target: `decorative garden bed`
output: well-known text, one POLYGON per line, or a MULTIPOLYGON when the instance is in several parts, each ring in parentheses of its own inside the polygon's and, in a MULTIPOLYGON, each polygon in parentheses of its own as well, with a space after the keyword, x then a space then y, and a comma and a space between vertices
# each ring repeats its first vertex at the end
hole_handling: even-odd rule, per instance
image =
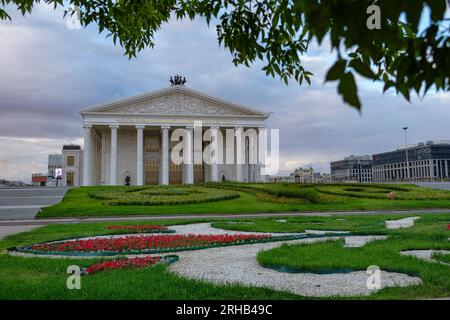
POLYGON ((10 252, 15 252, 40 255, 79 256, 113 256, 122 255, 153 254, 182 251, 204 249, 212 247, 230 246, 269 242, 303 239, 312 237, 305 234, 276 236, 253 234, 235 234, 231 235, 227 234, 217 235, 177 235, 170 235, 126 236, 121 237, 81 239, 72 239, 35 244, 33 245, 9 249, 10 252))
POLYGON ((128 187, 118 188, 113 190, 109 189, 101 191, 91 192, 88 194, 92 199, 102 200, 105 204, 115 206, 146 206, 169 205, 190 204, 229 200, 239 198, 239 193, 235 191, 208 187, 178 186, 180 187, 154 186, 147 186, 145 187, 128 187))
POLYGON ((168 256, 149 256, 145 257, 123 258, 118 259, 99 262, 82 269, 82 275, 91 275, 100 272, 112 270, 129 269, 139 269, 148 268, 160 263, 169 264, 178 261, 178 256, 172 255, 168 256))

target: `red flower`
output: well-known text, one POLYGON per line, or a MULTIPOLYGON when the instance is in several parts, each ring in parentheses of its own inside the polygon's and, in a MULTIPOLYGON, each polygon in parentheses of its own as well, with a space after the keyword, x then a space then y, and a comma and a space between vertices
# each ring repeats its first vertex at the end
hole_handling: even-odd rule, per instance
POLYGON ((32 250, 43 251, 65 252, 69 251, 86 252, 109 251, 118 252, 131 251, 150 250, 171 249, 187 247, 206 246, 217 244, 224 244, 248 242, 257 241, 269 238, 271 236, 263 235, 247 235, 243 234, 227 235, 190 235, 159 235, 137 236, 130 236, 111 238, 100 238, 85 240, 74 240, 54 243, 40 244, 32 246, 32 250))
POLYGON ((447 225, 447 230, 450 231, 450 224, 447 225))
POLYGON ((92 274, 97 272, 109 270, 114 270, 128 268, 132 269, 139 268, 149 267, 161 261, 161 257, 143 257, 141 258, 137 257, 129 259, 127 258, 114 260, 110 261, 106 261, 94 264, 88 267, 85 272, 88 274, 92 274))

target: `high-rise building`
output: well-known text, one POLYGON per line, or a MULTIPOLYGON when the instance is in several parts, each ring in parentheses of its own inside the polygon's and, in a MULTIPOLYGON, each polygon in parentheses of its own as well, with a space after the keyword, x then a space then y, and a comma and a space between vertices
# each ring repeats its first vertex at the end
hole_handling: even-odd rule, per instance
POLYGON ((372 167, 372 158, 370 155, 358 156, 350 155, 352 156, 346 157, 342 160, 331 162, 331 176, 333 182, 373 182, 372 167))
POLYGON ((397 149, 398 150, 373 155, 373 167, 374 181, 379 182, 402 181, 442 181, 449 180, 450 164, 450 141, 430 141, 397 149), (408 154, 408 163, 406 160, 406 151, 408 154))

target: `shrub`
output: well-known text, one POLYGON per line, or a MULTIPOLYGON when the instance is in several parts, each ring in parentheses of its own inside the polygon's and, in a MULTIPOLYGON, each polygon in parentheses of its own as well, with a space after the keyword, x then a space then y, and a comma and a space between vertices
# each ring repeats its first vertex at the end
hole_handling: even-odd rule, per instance
POLYGON ((385 199, 390 198, 389 194, 395 193, 395 199, 402 200, 450 200, 450 192, 446 191, 420 187, 415 185, 400 185, 378 184, 371 184, 356 186, 345 184, 323 184, 321 185, 315 185, 314 189, 320 193, 341 196, 356 198, 381 199, 385 199))
POLYGON ((173 187, 150 186, 148 187, 131 189, 125 193, 122 189, 116 190, 102 191, 89 193, 90 197, 100 200, 105 201, 106 204, 117 206, 142 206, 190 204, 235 199, 239 197, 239 193, 228 190, 221 190, 214 188, 205 187, 187 186, 173 188, 173 187))
POLYGON ((281 203, 292 203, 307 202, 316 203, 320 202, 320 194, 314 189, 310 187, 300 187, 294 184, 256 184, 234 183, 226 183, 218 186, 218 187, 238 191, 251 193, 257 196, 259 200, 263 201, 281 203))

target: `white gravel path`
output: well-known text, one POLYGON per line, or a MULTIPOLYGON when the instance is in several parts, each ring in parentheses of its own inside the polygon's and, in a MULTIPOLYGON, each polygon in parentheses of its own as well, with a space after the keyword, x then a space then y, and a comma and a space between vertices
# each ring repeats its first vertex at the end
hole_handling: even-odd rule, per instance
POLYGON ((212 227, 210 223, 196 223, 192 224, 182 225, 169 226, 169 229, 175 230, 177 234, 203 234, 216 235, 231 234, 229 235, 237 234, 266 235, 280 236, 285 235, 298 235, 304 233, 272 233, 254 232, 242 231, 226 230, 212 227))
MULTIPOLYGON (((347 296, 368 295, 375 292, 367 288, 367 282, 368 276, 366 271, 360 271, 344 273, 324 274, 302 273, 290 273, 280 272, 260 266, 257 262, 256 257, 261 250, 269 250, 280 246, 284 243, 294 244, 299 243, 310 243, 329 240, 345 239, 345 247, 360 247, 371 241, 384 240, 386 236, 346 236, 344 231, 340 236, 295 240, 278 242, 231 246, 190 251, 172 252, 178 256, 180 260, 169 267, 172 272, 188 278, 197 279, 219 284, 230 283, 237 283, 249 286, 272 288, 276 290, 285 291, 304 296, 318 297, 333 296, 347 296)), ((197 223, 199 224, 177 225, 168 227, 178 234, 266 234, 258 232, 245 232, 213 228, 210 223, 197 223)), ((416 285, 421 283, 421 279, 398 273, 381 271, 381 287, 404 286, 416 285)), ((71 258, 66 256, 56 256, 36 255, 13 252, 12 254, 23 256, 38 256, 48 258, 71 258)), ((292 235, 292 233, 268 233, 272 235, 292 235)), ((325 234, 331 231, 319 230, 317 234, 325 234)), ((105 236, 81 238, 83 239, 105 237, 105 236)), ((122 237, 126 235, 115 235, 114 237, 122 237)))
POLYGON ((450 264, 438 261, 432 258, 432 257, 435 253, 444 254, 450 254, 450 250, 404 250, 406 251, 401 251, 400 254, 408 256, 413 256, 423 260, 444 264, 446 265, 450 265, 450 264))
POLYGON ((324 230, 305 230, 305 233, 309 235, 318 235, 335 234, 343 234, 343 235, 351 233, 348 231, 342 231, 324 230))
MULTIPOLYGON (((368 276, 365 271, 329 274, 295 273, 285 273, 262 267, 256 262, 256 256, 260 250, 268 250, 279 246, 283 243, 263 243, 230 247, 215 248, 204 250, 177 253, 181 259, 176 263, 170 266, 170 270, 184 277, 206 281, 219 284, 237 283, 249 286, 264 287, 282 291, 287 291, 298 295, 315 297, 368 295, 375 292, 367 288, 367 282, 368 276)), ((381 271, 381 286, 384 287, 417 285, 421 283, 420 278, 408 276, 404 274, 381 271)), ((309 243, 338 238, 318 238, 291 241, 287 243, 309 243)))
POLYGON ((380 240, 386 240, 388 236, 347 236, 349 237, 345 237, 345 242, 344 246, 347 248, 361 247, 370 242, 380 240))
POLYGON ((393 229, 408 228, 414 226, 414 222, 419 219, 421 218, 419 217, 407 217, 409 218, 405 218, 396 220, 386 220, 385 224, 387 229, 393 229))

